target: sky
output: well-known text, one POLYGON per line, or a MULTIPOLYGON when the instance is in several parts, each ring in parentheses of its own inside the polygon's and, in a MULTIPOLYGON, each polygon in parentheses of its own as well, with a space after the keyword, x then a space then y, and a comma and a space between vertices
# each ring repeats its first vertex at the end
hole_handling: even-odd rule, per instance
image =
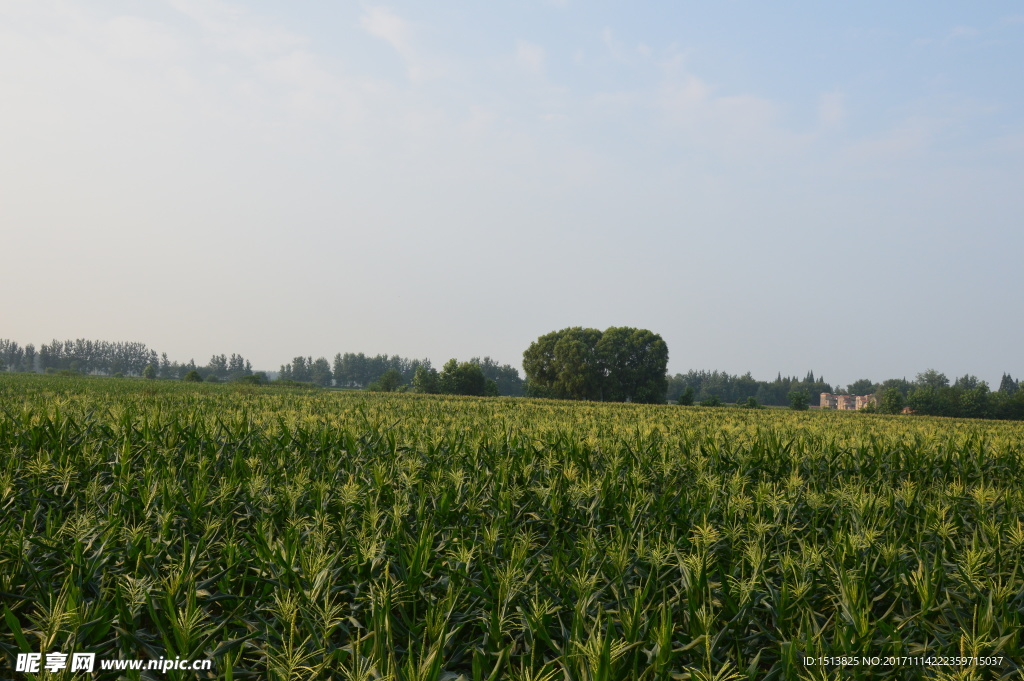
POLYGON ((952 377, 972 373, 996 386, 1003 372, 1024 376, 1024 224, 1024 10, 1018 2, 708 3, 521 0, 517 2, 230 2, 218 0, 0 0, 0 336, 26 344, 69 338, 140 341, 181 361, 237 352, 271 371, 298 354, 331 358, 338 352, 388 353, 434 361, 484 355, 520 367, 523 352, 538 335, 570 326, 649 328, 669 344, 669 373, 711 368, 766 379, 812 371, 835 384, 907 376, 934 367, 952 377))

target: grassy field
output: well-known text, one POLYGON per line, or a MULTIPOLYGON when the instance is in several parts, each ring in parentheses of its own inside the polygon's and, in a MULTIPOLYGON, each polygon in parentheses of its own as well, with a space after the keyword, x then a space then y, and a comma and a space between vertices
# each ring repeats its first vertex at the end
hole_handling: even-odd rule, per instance
MULTIPOLYGON (((107 379, 0 375, 0 678, 31 678, 13 671, 17 652, 95 652, 100 658, 213 658, 212 679, 628 679, 1021 678, 1024 600, 1024 424, 856 414, 368 394, 107 379), (843 656, 842 669, 821 659, 843 656)), ((196 673, 173 672, 121 672, 127 678, 196 678, 196 673)))

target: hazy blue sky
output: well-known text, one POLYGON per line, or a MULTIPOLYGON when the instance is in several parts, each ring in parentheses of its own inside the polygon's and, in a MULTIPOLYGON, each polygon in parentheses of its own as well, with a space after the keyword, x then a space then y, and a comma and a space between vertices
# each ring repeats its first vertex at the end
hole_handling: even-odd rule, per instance
POLYGON ((270 370, 299 353, 316 356, 348 351, 446 359, 485 355, 519 366, 523 349, 540 334, 568 326, 638 326, 660 332, 670 347, 670 372, 711 367, 762 378, 813 371, 836 383, 912 375, 929 367, 997 382, 1003 371, 1024 375, 1024 229, 1024 9, 1019 3, 621 2, 410 3, 0 0, 0 335, 24 343, 79 337, 142 341, 181 360, 237 351, 270 370))

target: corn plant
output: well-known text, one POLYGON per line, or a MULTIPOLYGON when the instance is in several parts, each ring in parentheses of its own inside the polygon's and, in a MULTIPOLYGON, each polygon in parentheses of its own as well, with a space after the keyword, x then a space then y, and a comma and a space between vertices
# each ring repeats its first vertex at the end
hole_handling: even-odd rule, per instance
MULTIPOLYGON (((104 658, 213 658, 207 678, 610 681, 618 679, 1019 678, 1024 610, 1024 426, 1012 423, 871 415, 322 391, 71 377, 0 375, 0 677, 9 678, 18 652, 93 652, 104 658), (839 670, 804 665, 804 657, 997 657, 987 666, 874 665, 839 670)), ((197 678, 174 670, 165 678, 197 678)))

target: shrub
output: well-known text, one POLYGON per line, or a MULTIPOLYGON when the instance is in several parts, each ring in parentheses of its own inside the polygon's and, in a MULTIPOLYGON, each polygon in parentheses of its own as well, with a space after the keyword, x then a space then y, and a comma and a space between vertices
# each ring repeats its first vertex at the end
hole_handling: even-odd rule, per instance
POLYGON ((884 391, 879 411, 886 414, 900 414, 905 404, 903 395, 896 387, 890 387, 884 391))
POLYGON ((804 390, 789 392, 790 408, 795 411, 801 411, 808 410, 809 406, 809 394, 804 390))
POLYGON ((235 382, 244 384, 255 385, 266 385, 268 381, 266 374, 263 372, 257 372, 255 373, 241 376, 236 378, 235 382))

